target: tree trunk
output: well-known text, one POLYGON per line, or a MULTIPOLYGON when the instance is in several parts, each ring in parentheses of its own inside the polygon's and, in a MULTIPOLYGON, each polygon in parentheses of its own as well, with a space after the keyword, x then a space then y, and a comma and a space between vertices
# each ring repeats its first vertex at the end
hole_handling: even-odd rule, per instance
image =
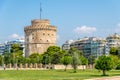
POLYGON ((77 67, 75 65, 74 69, 74 73, 78 72, 77 71, 77 67))
POLYGON ((106 75, 106 71, 104 69, 103 71, 103 76, 105 76, 106 75))
POLYGON ((63 71, 66 71, 67 67, 67 65, 65 65, 65 70, 63 71))
POLYGON ((74 71, 75 74, 77 72, 75 68, 74 71))
POLYGON ((84 70, 84 65, 82 65, 83 67, 83 72, 84 70))

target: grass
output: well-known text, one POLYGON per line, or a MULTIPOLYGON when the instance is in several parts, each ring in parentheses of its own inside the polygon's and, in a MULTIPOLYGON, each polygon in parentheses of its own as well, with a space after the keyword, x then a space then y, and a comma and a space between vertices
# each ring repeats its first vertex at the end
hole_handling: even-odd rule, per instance
MULTIPOLYGON (((67 70, 66 72, 62 70, 7 70, 3 71, 5 70, 0 70, 0 80, 81 80, 93 78, 103 77, 105 77, 100 75, 103 73, 96 70, 88 70, 82 71, 84 70, 78 70, 77 73, 73 73, 73 71, 71 70, 67 70)), ((106 73, 110 76, 118 76, 120 75, 120 71, 118 70, 113 70, 106 73)))

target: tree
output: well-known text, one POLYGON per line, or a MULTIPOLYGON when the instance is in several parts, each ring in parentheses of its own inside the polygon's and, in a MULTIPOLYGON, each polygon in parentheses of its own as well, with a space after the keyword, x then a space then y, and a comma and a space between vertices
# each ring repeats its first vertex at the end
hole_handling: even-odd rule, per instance
POLYGON ((17 44, 12 44, 11 47, 10 51, 11 55, 12 60, 11 58, 11 60, 12 64, 17 63, 17 64, 21 62, 21 60, 20 60, 23 56, 23 48, 19 46, 21 45, 17 44))
POLYGON ((61 62, 62 62, 64 66, 65 64, 65 70, 63 71, 66 71, 67 67, 67 65, 71 63, 71 58, 73 57, 69 56, 65 56, 61 58, 61 62))
POLYGON ((12 56, 13 55, 8 52, 4 52, 3 54, 4 58, 4 62, 6 65, 13 62, 10 62, 13 60, 12 56))
POLYGON ((0 65, 2 65, 2 55, 0 55, 0 65))
POLYGON ((80 63, 78 53, 74 52, 72 58, 71 64, 74 70, 75 73, 77 71, 77 67, 80 63))
POLYGON ((106 71, 108 71, 112 69, 114 65, 113 66, 113 62, 112 58, 108 56, 103 55, 101 56, 97 59, 97 60, 95 64, 95 68, 99 70, 102 70, 103 74, 104 77, 106 75, 106 71))
POLYGON ((116 69, 119 70, 120 70, 120 61, 119 59, 116 69))
POLYGON ((23 54, 23 48, 19 46, 21 45, 17 44, 12 44, 11 47, 10 52, 12 53, 16 53, 17 56, 22 56, 23 54))
POLYGON ((114 55, 110 55, 110 56, 112 59, 114 63, 114 68, 116 68, 119 61, 119 60, 118 56, 114 55))
POLYGON ((51 62, 51 58, 48 54, 44 53, 46 54, 43 54, 42 63, 43 64, 45 65, 50 63, 51 62))
POLYGON ((60 63, 60 58, 58 53, 56 53, 52 55, 51 64, 56 64, 60 63))
POLYGON ((60 51, 60 47, 56 46, 50 46, 47 50, 46 54, 47 53, 50 57, 51 56, 55 53, 60 51))
POLYGON ((77 69, 77 67, 80 63, 79 56, 82 56, 84 54, 82 52, 75 48, 71 47, 67 54, 65 55, 68 55, 72 57, 71 64, 74 70, 75 73, 77 69))
POLYGON ((34 53, 29 56, 29 57, 31 61, 31 63, 35 64, 33 63, 39 63, 39 59, 38 59, 40 55, 38 53, 34 53))
POLYGON ((65 57, 63 56, 67 54, 66 50, 61 50, 57 52, 60 58, 65 57))
POLYGON ((24 58, 24 63, 23 61, 24 65, 26 63, 30 64, 31 59, 29 57, 25 57, 27 58, 24 58))
POLYGON ((75 54, 73 53, 77 53, 79 55, 77 56, 82 56, 84 54, 82 52, 75 48, 71 47, 69 51, 68 50, 68 55, 72 55, 71 56, 75 54))
POLYGON ((88 58, 88 64, 91 64, 92 66, 93 69, 93 65, 95 62, 96 57, 94 55, 90 55, 88 58))
POLYGON ((40 55, 37 57, 38 63, 42 63, 43 56, 41 55, 40 55))
POLYGON ((111 47, 110 50, 110 54, 114 55, 118 55, 117 50, 117 48, 115 47, 111 47))
POLYGON ((84 69, 84 65, 88 64, 88 62, 87 58, 86 58, 83 56, 81 56, 80 59, 81 63, 83 66, 83 71, 84 69))
POLYGON ((120 60, 120 47, 117 48, 117 54, 119 55, 117 55, 120 60))

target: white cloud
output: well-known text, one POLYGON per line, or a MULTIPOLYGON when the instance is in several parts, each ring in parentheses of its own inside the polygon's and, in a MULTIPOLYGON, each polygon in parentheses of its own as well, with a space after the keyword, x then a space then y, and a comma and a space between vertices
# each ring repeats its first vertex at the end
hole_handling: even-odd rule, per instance
POLYGON ((9 38, 15 39, 19 39, 24 38, 24 36, 20 36, 17 34, 12 34, 9 38))
POLYGON ((86 33, 86 34, 95 32, 97 29, 95 27, 91 27, 84 25, 85 26, 78 27, 74 29, 74 32, 77 33, 86 33))

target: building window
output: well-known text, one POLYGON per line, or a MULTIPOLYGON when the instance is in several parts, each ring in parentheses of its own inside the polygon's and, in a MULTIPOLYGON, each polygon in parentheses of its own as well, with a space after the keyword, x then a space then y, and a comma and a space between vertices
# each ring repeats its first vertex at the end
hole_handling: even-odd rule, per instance
POLYGON ((45 35, 45 33, 42 34, 45 35))
POLYGON ((49 42, 48 39, 47 42, 49 42))

